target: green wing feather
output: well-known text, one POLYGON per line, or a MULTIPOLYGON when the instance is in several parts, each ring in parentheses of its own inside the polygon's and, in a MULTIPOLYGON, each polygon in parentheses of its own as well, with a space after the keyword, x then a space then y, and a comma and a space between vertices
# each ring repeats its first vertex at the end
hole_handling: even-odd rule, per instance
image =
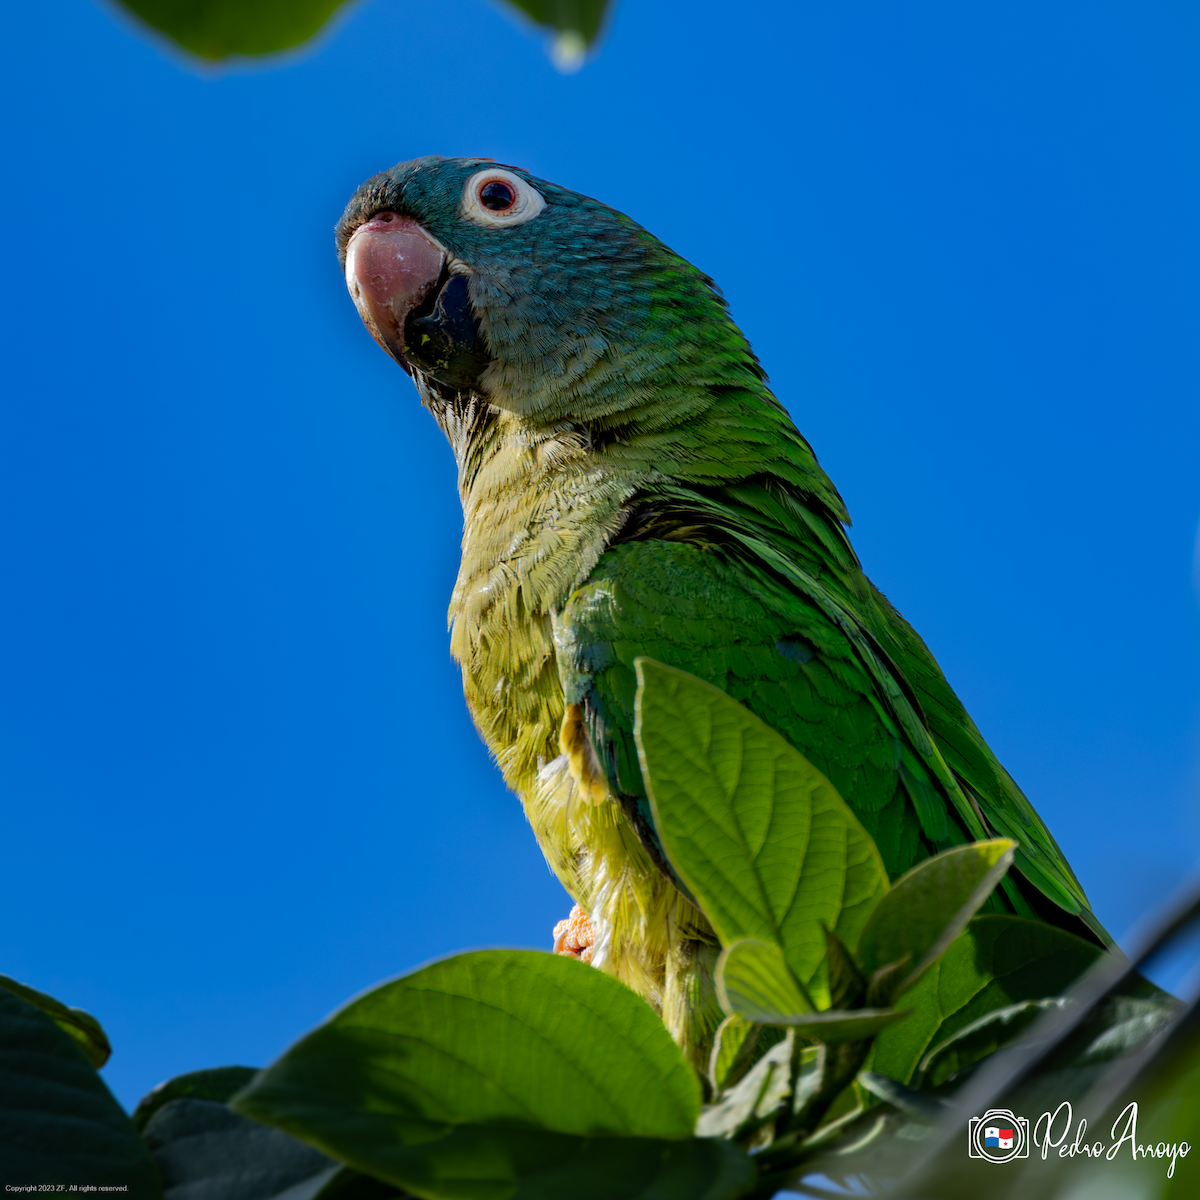
MULTIPOLYGON (((1052 836, 988 748, 920 639, 861 573, 836 516, 773 481, 712 489, 659 484, 646 499, 648 517, 629 539, 610 549, 556 618, 556 644, 565 701, 583 705, 591 741, 613 787, 650 820, 633 743, 634 658, 643 654, 688 671, 721 687, 782 733, 832 780, 871 832, 893 877, 946 846, 999 834, 1018 840, 1017 868, 1041 893, 1110 942, 1052 836)), ((1033 911, 1012 881, 998 907, 1033 916, 1033 911)))

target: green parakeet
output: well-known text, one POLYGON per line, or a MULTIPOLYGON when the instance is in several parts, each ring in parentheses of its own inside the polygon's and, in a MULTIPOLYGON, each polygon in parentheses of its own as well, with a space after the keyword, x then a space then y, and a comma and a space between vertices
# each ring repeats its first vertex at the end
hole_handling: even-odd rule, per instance
POLYGON ((594 924, 593 964, 622 978, 658 1007, 678 1041, 699 1062, 720 1016, 710 992, 716 941, 704 917, 677 886, 654 829, 633 737, 636 657, 646 655, 715 683, 776 729, 829 778, 874 838, 892 878, 941 848, 994 835, 1017 840, 1016 871, 990 903, 1110 942, 1052 835, 985 743, 921 639, 866 577, 847 538, 844 502, 780 402, 713 282, 625 215, 582 195, 486 159, 428 157, 400 164, 361 185, 336 228, 348 287, 371 334, 409 375, 454 449, 464 516, 461 567, 450 605, 451 643, 473 719, 524 809, 548 862, 594 924))

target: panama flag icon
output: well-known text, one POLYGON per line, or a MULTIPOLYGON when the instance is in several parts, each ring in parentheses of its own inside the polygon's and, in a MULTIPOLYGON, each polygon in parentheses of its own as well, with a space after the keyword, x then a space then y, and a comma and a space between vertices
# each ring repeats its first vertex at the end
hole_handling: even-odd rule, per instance
POLYGON ((1013 1145, 1014 1133, 1013 1129, 993 1126, 985 1128, 984 1145, 989 1148, 1012 1149, 1013 1145))

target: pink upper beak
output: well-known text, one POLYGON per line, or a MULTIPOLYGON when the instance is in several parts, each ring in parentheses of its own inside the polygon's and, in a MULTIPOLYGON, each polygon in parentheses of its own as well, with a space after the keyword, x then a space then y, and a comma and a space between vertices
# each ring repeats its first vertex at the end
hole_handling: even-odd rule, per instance
POLYGON ((358 228, 349 242, 345 268, 347 286, 363 321, 378 343, 406 369, 404 327, 407 316, 424 301, 440 279, 446 256, 444 249, 413 219, 385 211, 358 228))

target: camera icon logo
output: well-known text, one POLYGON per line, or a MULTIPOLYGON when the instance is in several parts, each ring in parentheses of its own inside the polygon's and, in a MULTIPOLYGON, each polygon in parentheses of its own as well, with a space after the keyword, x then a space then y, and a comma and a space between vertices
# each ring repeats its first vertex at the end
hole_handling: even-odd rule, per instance
POLYGON ((1003 1164, 1013 1159, 1027 1158, 1029 1151, 1028 1122, 1026 1118, 1017 1116, 1009 1109, 991 1109, 980 1117, 970 1118, 968 1125, 968 1157, 1003 1164))

